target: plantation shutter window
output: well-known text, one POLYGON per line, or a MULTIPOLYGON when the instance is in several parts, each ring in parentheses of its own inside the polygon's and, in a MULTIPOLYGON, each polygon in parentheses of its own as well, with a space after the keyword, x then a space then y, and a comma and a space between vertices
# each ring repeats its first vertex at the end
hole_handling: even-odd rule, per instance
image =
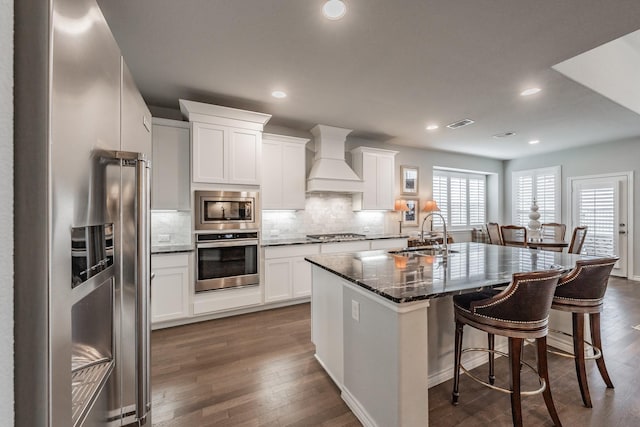
POLYGON ((607 255, 614 254, 615 250, 614 234, 615 226, 614 222, 617 215, 615 208, 616 204, 615 195, 615 190, 611 187, 604 187, 600 188, 590 188, 580 189, 578 194, 579 212, 579 224, 588 227, 587 232, 581 253, 588 255, 607 255))
MULTIPOLYGON (((471 227, 478 227, 485 223, 486 209, 486 177, 483 175, 437 169, 433 171, 433 198, 439 206, 441 215, 445 218, 448 227, 452 229, 467 229, 471 227)), ((442 226, 441 218, 434 218, 434 226, 442 226)))
POLYGON ((534 198, 539 208, 538 212, 540 215, 539 222, 543 223, 556 222, 560 222, 560 166, 547 168, 513 172, 512 177, 512 220, 515 225, 527 226, 529 219, 529 215, 534 198))

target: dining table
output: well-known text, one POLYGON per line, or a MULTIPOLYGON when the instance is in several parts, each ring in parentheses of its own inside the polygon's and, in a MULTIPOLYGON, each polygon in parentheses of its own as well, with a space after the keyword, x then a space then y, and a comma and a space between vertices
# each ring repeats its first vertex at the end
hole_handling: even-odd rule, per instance
POLYGON ((528 240, 526 244, 527 247, 533 249, 540 249, 547 250, 560 249, 568 247, 569 243, 563 240, 557 240, 545 238, 539 240, 528 240))

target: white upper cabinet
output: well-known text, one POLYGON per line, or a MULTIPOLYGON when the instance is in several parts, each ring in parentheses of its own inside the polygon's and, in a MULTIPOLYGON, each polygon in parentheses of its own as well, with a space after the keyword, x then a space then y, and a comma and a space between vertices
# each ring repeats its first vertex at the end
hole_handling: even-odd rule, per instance
POLYGON ((262 145, 262 209, 269 210, 277 210, 281 209, 292 210, 300 210, 305 208, 305 149, 308 139, 270 134, 263 134, 262 145))
POLYGON ((181 111, 192 123, 191 143, 192 161, 192 182, 197 183, 209 183, 255 185, 260 185, 261 171, 262 132, 265 123, 270 119, 271 115, 183 100, 180 100, 181 111))
POLYGON ((193 173, 192 178, 193 182, 223 183, 228 181, 228 151, 229 139, 228 134, 231 129, 221 126, 199 123, 192 123, 192 155, 193 173))
POLYGON ((152 194, 151 205, 152 209, 189 210, 191 206, 190 199, 190 158, 189 154, 190 134, 188 122, 153 118, 152 149, 153 153, 152 164, 152 194))
POLYGON ((352 162, 354 170, 364 182, 364 189, 362 193, 357 193, 353 195, 353 208, 356 210, 392 210, 394 206, 394 199, 395 157, 397 151, 378 149, 366 147, 359 147, 352 150, 352 162))

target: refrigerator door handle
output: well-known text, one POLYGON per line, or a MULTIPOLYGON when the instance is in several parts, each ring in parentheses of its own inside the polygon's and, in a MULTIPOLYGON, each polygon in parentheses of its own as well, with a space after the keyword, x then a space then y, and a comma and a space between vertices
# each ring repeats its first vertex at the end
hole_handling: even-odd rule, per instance
POLYGON ((150 252, 151 243, 150 230, 150 173, 151 163, 143 153, 116 151, 104 153, 103 158, 120 160, 122 166, 135 167, 136 183, 136 222, 137 252, 136 291, 135 347, 136 381, 136 418, 139 426, 145 425, 149 420, 148 414, 151 408, 150 379, 150 252))
POLYGON ((136 363, 137 367, 136 416, 140 425, 146 424, 151 405, 150 392, 150 313, 149 309, 150 297, 149 293, 150 289, 150 189, 149 181, 150 177, 150 165, 147 159, 142 156, 137 159, 136 166, 136 205, 137 227, 137 266, 138 264, 136 291, 136 363))

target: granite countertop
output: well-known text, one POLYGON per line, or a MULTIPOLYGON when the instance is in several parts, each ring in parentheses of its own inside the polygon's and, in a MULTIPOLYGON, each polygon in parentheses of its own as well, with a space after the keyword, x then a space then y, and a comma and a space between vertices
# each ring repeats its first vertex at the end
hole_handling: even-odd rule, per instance
POLYGON ((514 272, 535 271, 554 269, 567 271, 573 267, 577 259, 594 258, 585 256, 538 250, 467 242, 450 244, 449 249, 457 252, 450 254, 446 261, 440 256, 432 256, 419 251, 394 254, 384 250, 349 253, 316 255, 305 257, 307 261, 396 303, 403 303, 440 297, 508 284, 514 272))
POLYGON ((361 238, 353 238, 339 239, 328 241, 322 241, 308 238, 305 236, 282 238, 263 238, 261 245, 262 247, 292 245, 309 244, 328 243, 345 242, 367 240, 392 239, 398 239, 407 238, 410 236, 403 234, 371 234, 361 238))
POLYGON ((179 253, 182 252, 190 252, 194 251, 194 244, 183 244, 181 245, 156 245, 151 247, 151 254, 179 253))

